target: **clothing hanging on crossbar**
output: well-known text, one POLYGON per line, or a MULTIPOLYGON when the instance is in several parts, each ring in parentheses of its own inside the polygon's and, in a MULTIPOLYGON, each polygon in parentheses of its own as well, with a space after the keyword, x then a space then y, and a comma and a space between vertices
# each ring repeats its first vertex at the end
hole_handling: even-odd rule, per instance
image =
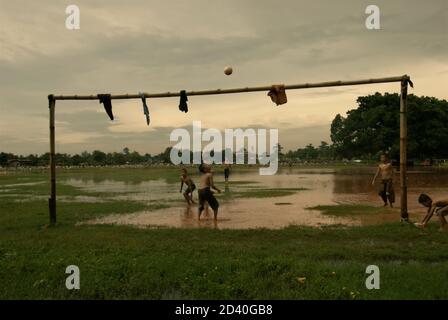
POLYGON ((145 114, 146 118, 146 122, 149 127, 150 121, 150 117, 148 105, 147 106, 145 94, 140 92, 139 94, 141 97, 142 102, 143 106, 143 113, 145 114))
POLYGON ((111 120, 114 120, 114 116, 112 111, 111 94, 98 94, 97 96, 101 105, 102 103, 104 106, 104 108, 107 114, 111 120))
POLYGON ((180 95, 179 110, 186 113, 188 112, 188 103, 187 105, 188 98, 185 90, 181 90, 183 91, 180 91, 180 95))
POLYGON ((275 103, 276 103, 277 106, 280 105, 287 103, 287 98, 285 88, 286 87, 282 84, 276 84, 278 85, 273 85, 268 93, 268 96, 270 96, 272 101, 275 103))

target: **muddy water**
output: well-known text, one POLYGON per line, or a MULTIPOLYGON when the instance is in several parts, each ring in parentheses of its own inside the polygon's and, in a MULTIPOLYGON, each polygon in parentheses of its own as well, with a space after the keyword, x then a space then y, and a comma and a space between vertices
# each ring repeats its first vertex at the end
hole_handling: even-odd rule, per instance
POLYGON ((110 179, 84 180, 71 178, 64 181, 65 184, 77 187, 87 192, 95 192, 103 194, 100 198, 110 198, 114 200, 126 200, 147 202, 179 200, 179 185, 168 184, 165 180, 152 180, 136 182, 122 181, 118 181, 110 179))
MULTIPOLYGON (((187 228, 209 227, 222 229, 271 228, 281 228, 293 224, 297 225, 318 226, 335 224, 354 225, 374 224, 389 221, 397 221, 399 217, 399 205, 400 201, 398 179, 397 175, 395 189, 397 194, 395 210, 385 210, 384 214, 374 215, 363 215, 352 217, 337 217, 322 215, 319 211, 306 209, 317 205, 357 204, 381 206, 382 203, 378 195, 379 185, 372 186, 371 181, 375 168, 365 168, 357 170, 285 169, 281 170, 275 176, 259 176, 257 171, 232 172, 231 183, 226 188, 220 173, 216 173, 215 183, 223 189, 224 194, 219 196, 220 206, 218 222, 213 221, 211 210, 198 222, 196 205, 189 207, 184 203, 177 201, 183 197, 179 192, 178 185, 168 184, 161 180, 130 184, 109 180, 98 182, 70 179, 67 184, 83 187, 90 191, 119 192, 114 198, 144 201, 156 201, 160 199, 171 201, 177 200, 172 208, 138 212, 132 214, 110 215, 88 222, 98 224, 122 224, 140 227, 155 226, 163 226, 187 228), (252 190, 259 188, 307 188, 288 196, 267 198, 234 198, 232 194, 246 190, 252 190)), ((408 178, 409 190, 409 208, 412 218, 419 220, 426 210, 417 204, 418 194, 425 192, 436 198, 448 196, 448 171, 433 171, 411 171, 408 178)), ((197 199, 196 192, 193 198, 197 199)))

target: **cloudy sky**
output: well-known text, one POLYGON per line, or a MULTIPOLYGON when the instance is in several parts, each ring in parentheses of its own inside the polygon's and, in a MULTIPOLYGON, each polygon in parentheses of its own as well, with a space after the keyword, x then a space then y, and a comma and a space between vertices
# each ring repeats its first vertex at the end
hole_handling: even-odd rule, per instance
MULTIPOLYGON (((47 152, 48 146, 48 94, 76 94, 158 92, 241 87, 265 85, 359 79, 410 74, 415 84, 410 93, 448 99, 448 2, 444 0, 423 1, 417 0, 324 0, 299 0, 277 1, 253 0, 124 1, 110 0, 39 0, 0 0, 0 151, 23 154, 47 152), (376 4, 381 9, 381 30, 367 30, 365 9, 370 4, 376 4), (66 7, 71 4, 79 5, 81 17, 81 30, 66 30, 66 7), (227 65, 234 67, 234 75, 225 76, 222 69, 227 65)), ((279 128, 279 141, 288 149, 329 140, 329 125, 335 115, 356 107, 356 97, 377 92, 398 92, 398 83, 361 86, 287 91, 289 103, 277 108, 263 92, 228 95, 190 97, 188 114, 178 111, 178 98, 149 99, 153 124, 147 128, 139 100, 113 101, 115 120, 110 122, 98 101, 58 101, 56 114, 57 124, 57 152, 73 153, 88 150, 121 151, 125 146, 143 152, 156 153, 170 145, 169 134, 176 127, 191 127, 193 120, 201 120, 204 127, 224 128, 255 127, 279 128)))

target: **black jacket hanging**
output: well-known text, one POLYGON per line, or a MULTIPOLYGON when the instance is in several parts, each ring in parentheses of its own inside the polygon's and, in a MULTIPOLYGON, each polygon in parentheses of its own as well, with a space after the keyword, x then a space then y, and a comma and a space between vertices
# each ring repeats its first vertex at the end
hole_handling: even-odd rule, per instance
POLYGON ((114 120, 114 116, 112 110, 111 95, 109 94, 98 94, 97 96, 99 100, 99 102, 103 104, 106 112, 111 120, 114 120))
POLYGON ((186 113, 188 112, 188 103, 187 105, 188 98, 185 90, 181 90, 183 91, 180 91, 180 97, 179 110, 186 113))
POLYGON ((143 111, 146 117, 146 120, 148 127, 150 123, 150 121, 149 109, 146 102, 146 98, 144 94, 145 93, 139 93, 139 94, 141 97, 143 105, 143 111))

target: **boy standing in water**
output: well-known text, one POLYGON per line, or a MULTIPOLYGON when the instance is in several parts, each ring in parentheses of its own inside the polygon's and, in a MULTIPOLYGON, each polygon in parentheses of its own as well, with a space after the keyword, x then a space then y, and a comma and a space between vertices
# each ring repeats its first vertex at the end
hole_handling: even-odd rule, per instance
POLYGON ((421 194, 419 197, 418 202, 424 206, 428 208, 428 211, 421 223, 415 223, 416 226, 422 228, 426 227, 429 221, 434 213, 438 216, 441 224, 441 230, 447 230, 447 222, 444 216, 448 215, 448 199, 444 199, 438 200, 433 201, 429 196, 425 194, 421 194))
POLYGON ((387 206, 389 200, 390 207, 393 207, 393 203, 395 202, 395 195, 393 187, 393 183, 394 171, 393 167, 390 161, 384 153, 381 157, 381 162, 378 167, 377 171, 373 179, 372 184, 373 186, 375 183, 375 181, 379 174, 381 177, 382 188, 379 194, 384 202, 384 206, 387 206))
POLYGON ((180 192, 182 192, 183 187, 184 183, 186 184, 187 188, 184 193, 183 192, 184 197, 189 205, 195 203, 193 200, 193 192, 196 188, 195 184, 189 176, 186 168, 182 168, 182 174, 180 178, 181 179, 181 183, 180 192))
POLYGON ((204 209, 205 202, 207 202, 214 212, 214 220, 216 221, 217 219, 219 204, 216 198, 215 198, 211 189, 215 190, 219 193, 222 191, 214 185, 213 178, 210 165, 206 164, 201 164, 200 169, 202 175, 200 178, 200 185, 198 191, 199 198, 199 202, 198 219, 200 220, 202 212, 204 209))
POLYGON ((228 181, 230 173, 230 166, 229 164, 225 164, 224 172, 225 182, 228 183, 228 181))

